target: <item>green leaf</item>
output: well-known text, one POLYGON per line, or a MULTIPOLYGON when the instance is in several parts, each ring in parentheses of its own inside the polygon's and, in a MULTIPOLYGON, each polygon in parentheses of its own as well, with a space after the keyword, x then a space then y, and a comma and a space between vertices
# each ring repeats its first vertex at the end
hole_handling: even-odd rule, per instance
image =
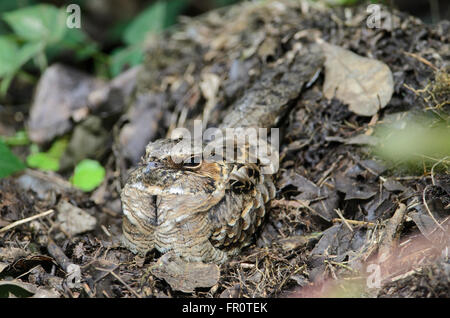
POLYGON ((110 63, 110 72, 112 76, 116 76, 121 73, 125 66, 134 66, 140 64, 143 59, 143 48, 146 37, 149 32, 158 32, 175 23, 179 14, 188 4, 185 0, 180 0, 164 1, 160 0, 151 5, 139 15, 127 26, 123 32, 123 40, 128 46, 124 48, 119 48, 112 53, 110 63))
POLYGON ((165 24, 165 19, 167 2, 163 1, 158 1, 151 5, 135 18, 131 24, 127 27, 124 33, 124 40, 127 44, 131 44, 142 43, 145 39, 146 34, 150 31, 160 31, 164 28, 165 24))
POLYGON ((51 147, 47 152, 43 152, 31 153, 26 159, 28 166, 41 170, 46 171, 58 171, 60 167, 59 162, 60 159, 68 145, 68 139, 65 137, 58 139, 53 143, 51 147))
POLYGON ((36 168, 43 171, 58 171, 59 169, 59 160, 44 152, 40 152, 38 153, 29 155, 26 160, 27 161, 27 165, 33 168, 36 168))
POLYGON ((0 87, 0 97, 1 97, 5 96, 8 90, 10 84, 14 76, 14 74, 8 74, 1 80, 0 87))
POLYGON ((46 52, 50 60, 57 56, 63 51, 68 50, 75 52, 75 58, 79 61, 81 61, 89 58, 96 54, 100 52, 98 45, 89 38, 84 32, 79 29, 74 28, 72 29, 68 29, 63 39, 56 43, 52 44, 47 47, 46 52))
POLYGON ((13 78, 18 70, 33 57, 43 51, 43 44, 38 42, 32 43, 27 43, 20 48, 17 48, 16 44, 8 43, 3 36, 0 39, 0 47, 5 47, 5 50, 0 50, 0 77, 3 77, 0 87, 0 94, 5 95, 10 83, 13 78))
POLYGON ((9 12, 4 14, 4 19, 17 35, 25 40, 34 42, 39 41, 46 43, 55 43, 62 39, 66 31, 66 12, 51 5, 43 4, 39 4, 9 12))
POLYGON ((138 46, 129 46, 131 47, 121 48, 116 50, 112 53, 110 63, 110 72, 113 77, 121 73, 126 66, 134 66, 142 63, 143 57, 143 49, 138 46))
POLYGON ((72 184, 76 187, 86 192, 92 191, 101 184, 105 176, 105 170, 98 161, 88 159, 83 159, 80 163, 79 162, 75 168, 73 177, 71 179, 72 184))
POLYGON ((2 178, 10 175, 14 173, 22 170, 25 169, 25 165, 14 155, 4 143, 4 142, 0 140, 0 178, 2 178))
POLYGON ((2 139, 4 143, 9 146, 22 146, 27 145, 31 142, 30 141, 26 132, 27 131, 22 130, 21 131, 17 131, 15 135, 10 137, 6 137, 0 138, 1 141, 2 139))
POLYGON ((18 47, 16 43, 8 37, 4 36, 0 36, 0 48, 1 46, 0 55, 0 78, 14 71, 16 67, 17 61, 18 47))
POLYGON ((164 1, 160 0, 151 5, 133 20, 125 30, 123 39, 128 45, 143 43, 148 32, 158 32, 174 24, 177 20, 177 18, 180 13, 188 4, 188 2, 184 0, 178 0, 164 1))
POLYGON ((40 53, 42 53, 42 51, 44 47, 43 43, 37 42, 31 42, 23 45, 19 50, 17 57, 17 70, 21 67, 26 63, 32 58, 36 56, 40 53))
MULTIPOLYGON (((166 12, 164 24, 164 28, 166 28, 176 23, 181 12, 189 5, 188 1, 182 0, 172 0, 167 2, 166 8, 166 12)), ((239 0, 233 0, 237 2, 239 0)))
POLYGON ((69 141, 67 137, 63 137, 59 139, 58 139, 53 143, 51 147, 47 152, 50 156, 59 160, 62 156, 66 149, 69 141))

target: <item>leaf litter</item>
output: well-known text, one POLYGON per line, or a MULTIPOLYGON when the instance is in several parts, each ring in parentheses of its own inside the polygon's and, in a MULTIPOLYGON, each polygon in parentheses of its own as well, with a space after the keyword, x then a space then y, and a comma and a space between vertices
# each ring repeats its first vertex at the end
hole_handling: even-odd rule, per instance
POLYGON ((67 180, 69 175, 28 170, 18 176, 0 180, 0 225, 4 226, 65 204, 70 210, 89 215, 89 226, 74 229, 61 226, 62 212, 53 213, 20 225, 0 234, 0 274, 5 277, 0 292, 14 296, 110 297, 325 297, 334 295, 380 297, 448 297, 448 264, 450 189, 448 175, 449 158, 433 159, 416 173, 376 156, 371 146, 380 143, 373 130, 388 117, 400 114, 423 114, 448 123, 449 74, 445 64, 449 38, 442 26, 429 27, 411 16, 386 8, 397 27, 383 21, 381 29, 370 29, 363 23, 368 15, 364 7, 327 9, 315 4, 284 0, 261 5, 245 4, 215 11, 195 19, 186 19, 176 28, 149 42, 147 59, 138 73, 134 70, 122 77, 131 84, 100 84, 91 78, 79 77, 86 89, 81 90, 82 101, 69 102, 64 113, 55 113, 55 124, 36 122, 38 106, 34 106, 31 138, 38 142, 45 142, 79 127, 89 127, 89 121, 100 121, 104 130, 113 131, 97 159, 105 161, 106 178, 95 192, 84 193, 73 188, 67 180), (219 267, 202 264, 186 264, 153 251, 142 257, 134 255, 120 245, 121 221, 120 189, 129 167, 138 160, 147 141, 166 136, 176 126, 190 127, 195 119, 206 116, 209 126, 217 123, 226 107, 245 93, 247 87, 258 78, 259 70, 278 59, 296 43, 319 37, 347 63, 353 64, 350 72, 335 72, 345 77, 338 80, 330 73, 331 63, 311 81, 283 120, 279 172, 276 178, 278 191, 265 224, 253 244, 228 263, 219 267), (357 74, 365 63, 381 72, 365 78, 357 74), (380 266, 382 274, 380 282, 370 281, 370 265, 380 266), (364 94, 351 95, 355 75, 364 94), (132 105, 123 108, 113 96, 132 105), (179 282, 180 272, 186 281, 179 282))

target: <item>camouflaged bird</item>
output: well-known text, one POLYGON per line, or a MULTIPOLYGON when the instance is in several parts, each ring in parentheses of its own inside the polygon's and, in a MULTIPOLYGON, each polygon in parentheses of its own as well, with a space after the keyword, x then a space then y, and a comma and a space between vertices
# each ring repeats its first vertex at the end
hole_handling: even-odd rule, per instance
MULTIPOLYGON (((251 242, 255 232, 262 223, 266 214, 267 203, 275 197, 276 191, 271 175, 263 173, 264 160, 246 162, 228 161, 221 156, 206 160, 201 157, 203 143, 198 150, 194 147, 180 147, 184 142, 192 143, 184 139, 161 139, 149 143, 141 163, 131 174, 121 194, 124 215, 123 222, 123 242, 132 252, 142 254, 156 248, 162 254, 170 251, 189 262, 223 263, 251 242)), ((267 68, 244 95, 231 106, 220 126, 221 129, 243 127, 266 128, 273 127, 288 106, 297 100, 304 84, 311 80, 321 69, 323 62, 323 56, 316 46, 305 46, 291 58, 286 58, 272 68, 267 68)), ((248 149, 234 149, 241 153, 249 153, 248 149)))

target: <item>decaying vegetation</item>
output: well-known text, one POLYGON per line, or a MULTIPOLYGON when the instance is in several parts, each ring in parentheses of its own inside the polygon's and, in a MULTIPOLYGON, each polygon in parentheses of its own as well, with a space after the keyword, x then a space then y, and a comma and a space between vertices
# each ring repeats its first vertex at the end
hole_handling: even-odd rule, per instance
MULTIPOLYGON (((365 22, 368 16, 365 5, 351 9, 319 7, 304 1, 271 1, 220 9, 195 19, 187 19, 174 29, 150 39, 145 64, 108 83, 87 79, 84 103, 73 103, 68 117, 60 117, 58 127, 39 122, 39 113, 46 109, 35 100, 30 117, 31 136, 44 143, 59 134, 69 134, 69 151, 80 154, 75 137, 91 138, 95 141, 84 147, 83 157, 95 157, 105 163, 107 177, 97 190, 85 193, 75 189, 66 181, 67 173, 55 174, 28 170, 18 175, 0 180, 0 284, 14 285, 28 295, 50 295, 60 297, 306 297, 314 296, 447 297, 450 275, 448 259, 450 198, 449 153, 448 147, 450 104, 449 58, 450 46, 450 25, 447 20, 431 28, 407 14, 384 8, 380 28, 368 28, 365 22), (193 120, 201 118, 211 126, 216 124, 232 102, 243 96, 264 68, 273 66, 288 54, 320 38, 329 44, 385 64, 392 74, 392 96, 382 109, 366 109, 366 101, 347 106, 353 102, 325 96, 322 88, 328 79, 325 67, 292 103, 289 112, 281 120, 280 169, 276 177, 277 197, 271 203, 266 223, 251 246, 217 271, 209 266, 183 270, 204 274, 203 287, 196 288, 195 281, 182 292, 158 266, 165 261, 157 252, 150 252, 145 258, 134 255, 120 245, 121 217, 120 191, 131 167, 138 162, 148 141, 167 136, 177 126, 191 127, 193 120), (417 121, 430 144, 436 126, 444 138, 436 147, 418 149, 425 152, 394 161, 382 151, 393 136, 412 123, 417 121)), ((369 86, 375 91, 387 83, 380 81, 369 86)), ((358 59, 351 67, 362 67, 358 59)))

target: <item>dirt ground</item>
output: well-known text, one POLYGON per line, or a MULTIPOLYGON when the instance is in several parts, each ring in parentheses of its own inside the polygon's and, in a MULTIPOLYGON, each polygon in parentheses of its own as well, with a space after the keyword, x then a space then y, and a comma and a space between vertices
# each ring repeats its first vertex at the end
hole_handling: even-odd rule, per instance
MULTIPOLYGON (((450 110, 450 22, 444 21, 432 27, 407 14, 384 8, 380 28, 368 28, 365 22, 368 16, 365 6, 349 9, 337 8, 305 7, 304 1, 277 14, 261 7, 238 9, 225 8, 182 23, 151 41, 144 66, 136 77, 137 86, 128 103, 117 106, 117 96, 109 97, 100 106, 90 109, 90 116, 100 119, 106 138, 98 157, 106 167, 106 179, 96 191, 84 193, 71 187, 68 172, 48 173, 31 170, 0 180, 0 228, 42 212, 54 211, 0 233, 0 295, 71 297, 431 297, 449 297, 450 264, 448 260, 450 195, 449 160, 423 160, 418 164, 404 164, 381 159, 371 147, 374 127, 418 115, 429 126, 444 125, 448 130, 450 110), (359 116, 336 98, 329 100, 323 94, 324 77, 323 72, 294 102, 281 122, 280 169, 276 177, 277 197, 271 203, 267 220, 252 244, 230 262, 220 266, 220 279, 211 287, 198 288, 189 293, 177 291, 150 270, 161 255, 153 250, 144 257, 134 255, 120 244, 122 218, 120 191, 129 170, 139 159, 148 140, 166 136, 177 124, 188 126, 203 113, 205 102, 200 85, 205 70, 218 75, 221 84, 216 105, 209 113, 209 124, 215 125, 228 105, 243 94, 254 78, 249 71, 266 67, 292 48, 292 42, 320 35, 324 41, 385 63, 392 71, 394 82, 393 96, 386 107, 372 116, 359 116), (243 71, 234 79, 224 76, 234 62, 243 71), (81 216, 81 226, 63 218, 64 214, 81 216), (88 226, 92 225, 91 230, 79 233, 72 228, 88 226), (263 41, 268 34, 276 45, 263 41), (150 118, 153 124, 141 119, 150 118)), ((17 130, 23 128, 15 122, 13 106, 1 108, 0 124, 4 129, 17 130)), ((18 147, 14 152, 23 157, 27 151, 18 147)), ((29 110, 25 107, 22 114, 28 119, 29 110)))

